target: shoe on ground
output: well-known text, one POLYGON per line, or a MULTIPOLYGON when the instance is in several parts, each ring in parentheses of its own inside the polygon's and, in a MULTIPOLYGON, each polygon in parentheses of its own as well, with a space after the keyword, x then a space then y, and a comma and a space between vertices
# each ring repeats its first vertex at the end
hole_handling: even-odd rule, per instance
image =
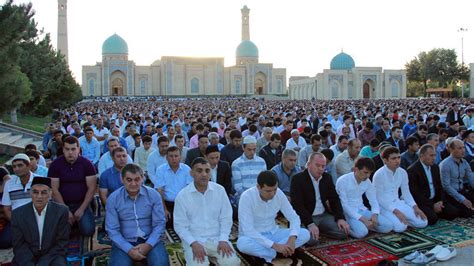
POLYGON ((426 253, 420 255, 411 261, 412 264, 423 265, 427 265, 435 263, 437 261, 436 258, 435 254, 431 253, 426 253))
POLYGON ((411 253, 403 258, 404 262, 409 263, 413 261, 413 260, 421 255, 422 255, 422 253, 418 251, 415 251, 411 253))
POLYGON ((431 250, 427 252, 429 253, 433 253, 438 261, 446 261, 452 258, 457 255, 457 253, 456 249, 448 245, 437 245, 431 250))

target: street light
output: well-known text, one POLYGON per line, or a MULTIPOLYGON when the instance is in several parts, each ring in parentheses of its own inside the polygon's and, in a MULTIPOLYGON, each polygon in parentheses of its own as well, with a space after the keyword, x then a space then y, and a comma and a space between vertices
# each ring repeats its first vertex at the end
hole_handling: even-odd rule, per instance
MULTIPOLYGON (((462 28, 462 27, 458 29, 458 33, 459 31, 461 34, 461 57, 462 61, 461 66, 463 69, 464 65, 464 61, 463 44, 463 38, 464 32, 466 32, 469 30, 466 28, 462 28)), ((464 83, 462 79, 461 80, 462 96, 463 99, 464 97, 464 83)))

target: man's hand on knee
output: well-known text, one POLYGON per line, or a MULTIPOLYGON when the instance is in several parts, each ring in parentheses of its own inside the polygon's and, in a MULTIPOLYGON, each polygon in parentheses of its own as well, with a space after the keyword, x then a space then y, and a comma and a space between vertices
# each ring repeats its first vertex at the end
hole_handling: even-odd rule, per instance
POLYGON ((205 258, 207 255, 204 248, 199 242, 196 241, 191 244, 191 245, 193 253, 193 260, 197 261, 199 263, 203 263, 205 260, 205 258))
POLYGON ((153 247, 149 244, 147 243, 143 243, 136 246, 136 249, 137 247, 139 251, 142 255, 147 256, 147 255, 150 251, 152 248, 153 247))
POLYGON ((218 254, 222 255, 224 257, 231 257, 233 253, 234 252, 232 248, 227 241, 219 241, 217 249, 218 254))
POLYGON ((146 258, 146 256, 142 255, 136 245, 134 248, 133 246, 133 248, 129 250, 128 255, 134 260, 138 261, 142 260, 146 258))

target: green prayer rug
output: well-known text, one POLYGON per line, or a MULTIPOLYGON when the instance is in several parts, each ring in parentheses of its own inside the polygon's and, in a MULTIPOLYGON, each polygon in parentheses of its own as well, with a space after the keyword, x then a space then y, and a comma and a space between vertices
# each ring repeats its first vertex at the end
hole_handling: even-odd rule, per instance
POLYGON ((444 243, 457 247, 463 247, 468 246, 474 244, 474 228, 466 226, 461 225, 457 223, 445 220, 439 220, 435 225, 429 226, 425 228, 420 229, 416 229, 417 233, 430 237, 444 243))
POLYGON ((440 243, 440 241, 431 238, 411 231, 408 231, 401 233, 384 235, 370 239, 364 241, 379 248, 385 251, 398 257, 402 257, 416 250, 422 251, 431 249, 431 248, 440 243))
POLYGON ((457 218, 453 220, 453 222, 461 225, 464 226, 471 228, 474 228, 474 218, 457 218))

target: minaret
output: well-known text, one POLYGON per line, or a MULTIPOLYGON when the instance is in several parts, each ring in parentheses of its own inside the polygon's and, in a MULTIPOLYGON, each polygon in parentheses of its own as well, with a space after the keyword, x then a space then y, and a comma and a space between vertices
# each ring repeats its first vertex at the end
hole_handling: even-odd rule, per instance
POLYGON ((249 14, 250 10, 245 4, 244 6, 241 10, 242 16, 242 41, 250 40, 249 21, 249 14))
POLYGON ((67 0, 58 0, 58 25, 57 48, 59 52, 65 56, 66 61, 68 61, 68 45, 67 24, 67 0))

